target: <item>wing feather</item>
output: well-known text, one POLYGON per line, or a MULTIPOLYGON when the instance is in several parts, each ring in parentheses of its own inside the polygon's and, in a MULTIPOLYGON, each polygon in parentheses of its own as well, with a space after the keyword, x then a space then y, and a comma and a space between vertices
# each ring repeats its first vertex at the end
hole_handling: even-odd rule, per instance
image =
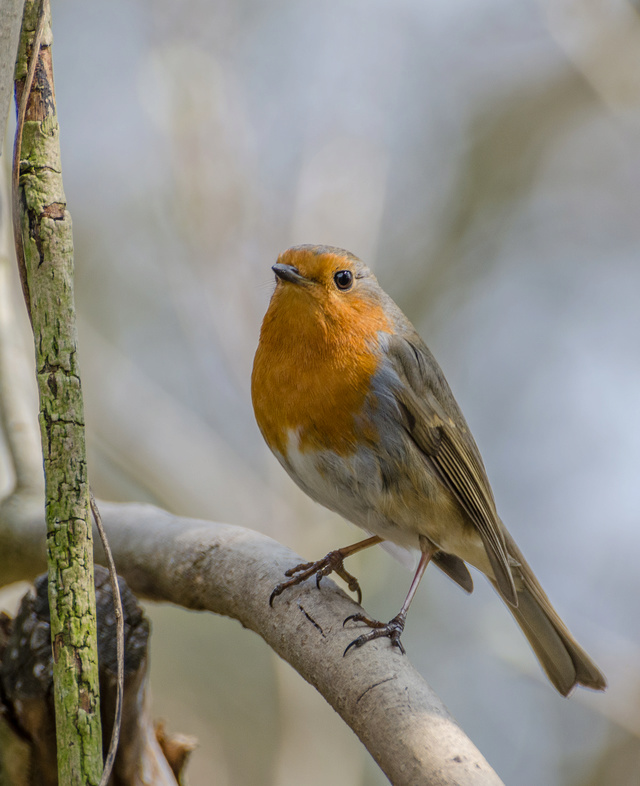
POLYGON ((404 384, 394 391, 406 429, 416 445, 425 456, 440 479, 456 499, 478 531, 493 569, 498 587, 504 599, 513 606, 517 606, 517 596, 511 572, 505 539, 488 479, 477 447, 442 373, 432 355, 416 334, 415 341, 409 341, 396 335, 389 340, 388 355, 404 384))

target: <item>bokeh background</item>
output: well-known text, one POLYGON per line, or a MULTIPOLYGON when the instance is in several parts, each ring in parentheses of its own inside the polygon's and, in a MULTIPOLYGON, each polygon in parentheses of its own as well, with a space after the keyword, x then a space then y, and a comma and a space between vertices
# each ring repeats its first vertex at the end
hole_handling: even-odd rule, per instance
MULTIPOLYGON (((501 514, 569 626, 606 673, 611 687, 603 696, 579 690, 569 701, 554 694, 505 608, 480 575, 470 598, 436 571, 428 571, 409 618, 404 641, 409 656, 507 784, 523 786, 629 786, 640 783, 639 483, 640 449, 640 21, 637 2, 583 0, 425 0, 256 1, 59 0, 53 5, 54 59, 66 192, 74 223, 80 339, 93 489, 103 499, 151 501, 175 512, 252 527, 275 537, 310 559, 359 538, 351 526, 304 498, 266 450, 253 418, 248 385, 259 328, 274 283, 270 268, 280 250, 304 241, 344 246, 366 260, 436 353, 481 448, 501 514)), ((200 737, 189 771, 191 786, 369 785, 386 783, 354 735, 312 690, 257 637, 230 620, 151 604, 153 708, 171 729, 200 737)), ((367 612, 383 620, 397 613, 411 575, 379 549, 354 557, 348 568, 361 577, 367 612)))

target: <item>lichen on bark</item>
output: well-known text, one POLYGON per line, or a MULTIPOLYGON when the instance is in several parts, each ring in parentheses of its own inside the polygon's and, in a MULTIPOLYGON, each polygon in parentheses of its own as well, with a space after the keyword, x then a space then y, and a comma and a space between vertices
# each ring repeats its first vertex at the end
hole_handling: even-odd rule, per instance
MULTIPOLYGON (((74 261, 71 220, 63 189, 50 44, 52 39, 48 17, 33 84, 29 97, 22 138, 19 187, 21 231, 25 258, 25 280, 34 334, 46 492, 47 545, 49 568, 49 594, 54 665, 54 683, 59 779, 63 784, 98 784, 103 766, 99 704, 92 537, 90 519, 82 395, 78 365, 73 282, 74 261)), ((40 3, 26 0, 16 70, 16 101, 22 96, 40 3)))

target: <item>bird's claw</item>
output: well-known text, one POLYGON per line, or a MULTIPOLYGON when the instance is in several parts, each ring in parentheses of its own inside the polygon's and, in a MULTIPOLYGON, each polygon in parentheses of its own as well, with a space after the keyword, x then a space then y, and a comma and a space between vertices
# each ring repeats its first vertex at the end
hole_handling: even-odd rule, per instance
POLYGON ((311 562, 302 563, 285 571, 285 575, 290 577, 294 575, 299 572, 306 572, 310 567, 312 570, 317 563, 311 562))
POLYGON ((358 603, 362 602, 362 593, 358 580, 343 567, 343 555, 339 549, 331 552, 321 559, 315 562, 302 563, 285 571, 285 576, 292 578, 279 584, 273 590, 269 599, 269 605, 272 606, 274 598, 290 587, 301 583, 315 574, 318 589, 323 578, 334 572, 346 582, 350 591, 357 593, 358 603))
POLYGON ((269 605, 272 606, 274 598, 281 594, 285 589, 298 584, 310 577, 315 572, 317 563, 302 563, 285 571, 285 576, 292 577, 289 581, 282 582, 275 587, 272 592, 269 599, 269 605))
POLYGON ((404 629, 406 615, 401 613, 387 623, 383 623, 369 618, 362 614, 357 613, 347 617, 343 623, 343 627, 348 621, 363 622, 372 629, 363 634, 351 642, 344 651, 343 655, 344 657, 351 648, 359 648, 368 642, 378 638, 387 637, 391 640, 392 645, 398 648, 404 656, 405 650, 400 639, 402 633, 404 629))
MULTIPOLYGON (((357 601, 359 605, 362 603, 362 592, 357 578, 355 577, 346 570, 343 565, 342 557, 340 557, 330 569, 326 572, 322 571, 324 576, 333 571, 345 581, 349 590, 357 594, 357 601)), ((339 552, 332 552, 328 557, 339 552)))

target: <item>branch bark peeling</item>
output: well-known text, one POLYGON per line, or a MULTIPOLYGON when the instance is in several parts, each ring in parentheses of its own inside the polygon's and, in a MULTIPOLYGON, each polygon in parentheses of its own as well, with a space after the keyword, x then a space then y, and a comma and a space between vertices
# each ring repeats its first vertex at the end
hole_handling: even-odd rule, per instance
MULTIPOLYGON (((58 128, 50 46, 51 36, 49 5, 44 2, 45 27, 34 78, 27 102, 20 159, 19 200, 21 231, 24 254, 23 286, 34 332, 37 378, 40 401, 40 426, 44 460, 51 625, 54 660, 54 686, 60 781, 66 785, 98 784, 103 766, 99 704, 93 561, 86 460, 83 405, 77 361, 73 274, 73 250, 71 222, 62 185, 58 128)), ((21 100, 41 3, 26 0, 16 70, 16 101, 21 100)))

